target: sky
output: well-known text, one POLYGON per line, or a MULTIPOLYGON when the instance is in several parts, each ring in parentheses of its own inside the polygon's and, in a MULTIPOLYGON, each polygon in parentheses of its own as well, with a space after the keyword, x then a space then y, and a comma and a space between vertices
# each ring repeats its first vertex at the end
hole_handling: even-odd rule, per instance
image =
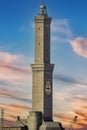
MULTIPOLYGON (((87 68, 87 1, 85 0, 44 0, 44 2, 47 8, 48 16, 52 17, 51 30, 51 63, 54 63, 55 65, 53 76, 53 115, 55 121, 62 122, 63 126, 67 128, 71 125, 70 124, 75 116, 78 116, 77 121, 74 127, 78 130, 86 130, 87 128, 87 71, 86 66, 87 68)), ((39 12, 39 8, 43 0, 39 0, 34 1, 30 0, 0 0, 0 109, 4 109, 4 126, 13 126, 17 116, 20 115, 24 120, 28 116, 30 111, 32 107, 32 77, 31 64, 34 63, 34 45, 35 41, 34 26, 34 16, 37 16, 39 12)))

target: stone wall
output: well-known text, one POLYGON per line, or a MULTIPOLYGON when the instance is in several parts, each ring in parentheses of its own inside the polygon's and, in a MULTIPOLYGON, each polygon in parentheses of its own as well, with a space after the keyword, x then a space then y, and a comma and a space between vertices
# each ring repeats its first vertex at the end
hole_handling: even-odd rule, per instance
POLYGON ((3 130, 22 130, 22 128, 20 127, 4 127, 3 130))

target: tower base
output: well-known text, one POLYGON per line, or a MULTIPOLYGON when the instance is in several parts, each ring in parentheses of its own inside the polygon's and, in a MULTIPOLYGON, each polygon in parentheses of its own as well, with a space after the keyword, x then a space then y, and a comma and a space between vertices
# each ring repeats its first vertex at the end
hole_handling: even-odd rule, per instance
POLYGON ((63 125, 59 122, 47 121, 43 121, 42 116, 42 112, 36 111, 31 111, 30 110, 29 115, 26 120, 21 120, 19 117, 18 120, 16 122, 16 127, 23 127, 24 125, 24 129, 22 130, 66 130, 61 126, 63 125))
POLYGON ((47 121, 43 121, 42 116, 42 112, 36 111, 31 111, 27 120, 28 125, 27 123, 29 130, 66 130, 61 126, 63 125, 59 122, 47 121))
POLYGON ((62 123, 56 122, 46 122, 42 123, 42 124, 39 128, 39 130, 64 130, 64 129, 61 124, 62 123))

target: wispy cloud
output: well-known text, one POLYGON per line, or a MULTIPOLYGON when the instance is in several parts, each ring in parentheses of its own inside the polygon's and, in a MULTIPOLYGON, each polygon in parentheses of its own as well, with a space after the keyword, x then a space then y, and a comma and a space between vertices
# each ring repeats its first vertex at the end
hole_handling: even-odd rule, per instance
POLYGON ((0 86, 0 97, 8 98, 18 100, 20 101, 29 103, 30 102, 31 104, 31 99, 30 99, 28 94, 26 97, 26 93, 25 95, 22 91, 16 90, 12 90, 4 88, 1 88, 0 86), (16 93, 16 94, 15 95, 15 93, 16 93))
POLYGON ((64 122, 65 127, 66 126, 69 125, 70 121, 72 121, 72 116, 67 115, 63 113, 54 113, 54 118, 58 118, 63 122, 64 122), (65 123, 66 123, 66 124, 65 125, 65 123))
POLYGON ((76 95, 72 97, 76 99, 78 100, 86 102, 87 100, 87 96, 80 94, 81 95, 76 95))
MULTIPOLYGON (((63 104, 62 100, 61 101, 61 108, 58 112, 54 113, 54 118, 57 120, 61 120, 59 121, 63 122, 63 126, 67 129, 69 128, 71 122, 73 121, 74 117, 74 116, 78 116, 78 118, 76 124, 76 128, 79 130, 86 130, 87 122, 87 109, 86 111, 87 107, 87 104, 85 99, 87 98, 86 96, 82 95, 76 95, 75 98, 73 97, 72 96, 69 91, 69 94, 68 92, 65 88, 65 90, 63 90, 63 92, 59 90, 57 97, 57 104, 59 100, 60 99, 60 96, 59 94, 62 93, 64 94, 64 91, 66 95, 63 95, 63 97, 61 97, 62 98, 64 98, 63 100, 65 100, 63 104), (69 99, 70 97, 70 101, 67 103, 66 101, 67 97, 69 99), (69 108, 66 109, 66 106, 69 108), (65 106, 64 104, 65 102, 65 106), (68 106, 67 105, 68 103, 68 106)), ((57 109, 59 109, 60 105, 59 106, 57 109)), ((76 89, 73 90, 76 91, 76 89)))
POLYGON ((62 43, 67 41, 67 39, 63 39, 63 38, 56 36, 58 35, 53 35, 55 36, 52 36, 51 40, 53 41, 51 42, 58 42, 62 43))
POLYGON ((68 20, 66 19, 62 19, 60 20, 53 20, 52 25, 52 32, 58 32, 70 37, 72 37, 72 33, 70 29, 68 20))
POLYGON ((77 79, 64 75, 59 74, 61 75, 59 75, 55 74, 54 77, 54 79, 59 81, 68 83, 73 84, 74 84, 87 85, 87 83, 77 79))
POLYGON ((70 39, 72 38, 72 32, 70 28, 69 23, 67 19, 61 19, 59 20, 53 20, 52 25, 51 32, 52 30, 52 39, 51 40, 55 42, 65 42, 70 39))
POLYGON ((78 128, 78 130, 84 130, 84 129, 86 130, 86 126, 85 126, 87 123, 87 105, 86 100, 87 102, 87 94, 86 96, 87 87, 86 89, 87 84, 86 84, 83 82, 79 80, 77 80, 73 78, 73 81, 71 77, 70 80, 68 79, 70 78, 66 76, 62 77, 65 79, 61 79, 59 75, 58 76, 56 80, 66 83, 69 83, 63 85, 63 83, 61 87, 59 83, 58 87, 59 85, 58 89, 56 85, 56 91, 54 93, 54 110, 55 108, 54 114, 54 118, 58 121, 59 119, 62 123, 63 121, 63 126, 65 126, 66 130, 68 125, 68 128, 70 124, 73 120, 74 116, 78 116, 78 119, 76 124, 76 128, 78 128))
POLYGON ((21 54, 13 54, 6 52, 0 52, 0 98, 2 98, 1 103, 4 99, 8 98, 12 100, 20 101, 25 102, 31 102, 31 94, 32 93, 28 92, 29 90, 31 91, 30 87, 31 85, 31 71, 30 67, 26 67, 28 66, 23 65, 23 61, 26 61, 26 57, 21 54), (24 88, 26 84, 26 88, 25 92, 24 92, 23 88, 24 90, 24 88), (16 92, 16 96, 15 94, 16 92), (29 95, 27 94, 29 93, 29 95))
POLYGON ((81 110, 82 111, 76 110, 73 111, 80 116, 87 118, 87 112, 84 112, 81 110))

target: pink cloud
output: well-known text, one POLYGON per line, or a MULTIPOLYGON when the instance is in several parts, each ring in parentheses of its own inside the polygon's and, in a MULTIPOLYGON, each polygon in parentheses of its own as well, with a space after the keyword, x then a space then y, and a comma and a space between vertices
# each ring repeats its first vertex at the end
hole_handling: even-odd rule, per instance
POLYGON ((9 64, 22 65, 29 64, 34 60, 30 57, 27 57, 26 55, 26 57, 22 54, 14 54, 7 52, 0 52, 0 62, 3 62, 9 64))
POLYGON ((70 28, 69 23, 67 19, 63 19, 59 20, 54 20, 52 23, 52 40, 51 38, 52 42, 57 42, 61 43, 64 42, 62 43, 69 42, 72 47, 74 52, 81 56, 85 58, 87 58, 87 38, 82 37, 78 37, 73 40, 72 41, 73 35, 72 30, 70 28))
POLYGON ((75 40, 69 41, 74 51, 75 52, 79 55, 85 57, 83 58, 87 58, 87 39, 82 37, 78 37, 78 38, 73 39, 75 40))
MULTIPOLYGON (((32 109, 31 108, 31 107, 19 104, 0 104, 0 109, 3 109, 5 114, 7 113, 5 112, 12 113, 14 116, 14 114, 18 115, 18 112, 20 114, 20 112, 24 112, 25 114, 27 109, 27 111, 32 109)), ((21 114, 24 115, 22 113, 21 114)))
POLYGON ((13 54, 6 52, 0 52, 0 61, 7 63, 15 63, 22 62, 22 61, 24 58, 24 56, 20 54, 15 55, 17 54, 13 54))
POLYGON ((28 68, 28 67, 24 67, 24 66, 17 66, 17 65, 6 64, 8 63, 0 62, 0 79, 10 79, 11 80, 11 79, 23 79, 23 78, 25 79, 28 75, 31 75, 31 69, 28 68), (25 77, 25 78, 24 77, 25 77))
POLYGON ((18 54, 13 54, 6 52, 0 52, 0 80, 6 80, 11 82, 13 80, 19 81, 19 83, 21 79, 22 82, 29 79, 30 76, 31 78, 31 69, 28 67, 23 65, 22 63, 25 61, 26 61, 26 57, 22 56, 24 55, 18 54))
POLYGON ((22 99, 26 101, 28 101, 29 96, 30 96, 31 98, 31 81, 32 83, 31 78, 31 69, 26 66, 21 66, 13 65, 5 63, 0 62, 0 97, 6 98, 8 95, 10 99, 13 98, 11 99, 16 99, 17 101, 17 97, 16 98, 14 94, 16 93, 16 96, 18 91, 19 93, 18 95, 20 99, 21 97, 21 102, 22 100, 22 99), (26 85, 26 90, 25 88, 26 85), (2 89, 3 86, 3 91, 2 89), (14 91, 16 92, 11 92, 14 91), (21 95, 19 95, 20 94, 21 92, 21 95), (13 97, 12 95, 13 93, 13 97), (28 93, 29 95, 28 97, 28 93), (26 94, 23 94, 24 93, 26 94))

